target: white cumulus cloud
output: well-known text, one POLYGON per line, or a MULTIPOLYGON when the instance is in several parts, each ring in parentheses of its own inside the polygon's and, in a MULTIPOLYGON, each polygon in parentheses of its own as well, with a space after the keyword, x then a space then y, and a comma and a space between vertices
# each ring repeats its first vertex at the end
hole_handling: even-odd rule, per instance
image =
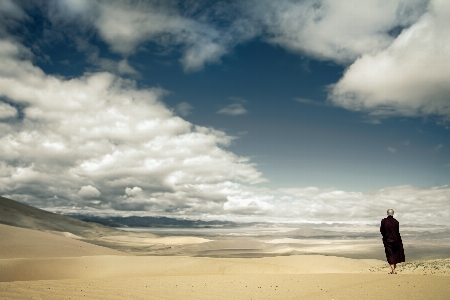
POLYGON ((130 188, 127 187, 125 190, 125 194, 130 197, 138 196, 138 195, 142 194, 142 189, 140 187, 136 187, 130 188))
POLYGON ((332 87, 329 98, 333 103, 351 110, 368 112, 373 116, 389 116, 393 115, 416 116, 438 116, 447 120, 450 120, 450 68, 448 67, 450 59, 450 28, 447 23, 450 18, 450 2, 443 0, 432 0, 427 11, 414 25, 404 30, 385 50, 365 54, 349 67, 342 78, 332 87))
MULTIPOLYGON (((238 156, 224 149, 234 139, 221 131, 194 125, 174 115, 159 99, 166 93, 160 89, 137 89, 134 81, 122 79, 108 72, 87 74, 78 78, 67 79, 47 75, 20 54, 26 49, 11 40, 2 40, 0 50, 0 97, 5 97, 11 102, 21 104, 23 117, 12 122, 2 122, 0 136, 0 190, 1 194, 39 206, 51 198, 61 206, 72 204, 89 207, 93 203, 84 197, 91 191, 90 195, 105 200, 104 209, 161 211, 194 212, 207 209, 223 209, 227 194, 216 192, 217 188, 225 182, 234 182, 242 184, 254 184, 265 180, 248 158, 238 156), (138 187, 142 190, 141 195, 131 202, 124 201, 123 194, 128 187, 138 187), (93 192, 94 188, 102 192, 98 195, 93 192), (86 181, 91 187, 85 186, 86 181)), ((128 192, 132 194, 136 192, 135 188, 128 192)))
POLYGON ((267 41, 281 46, 292 51, 302 53, 323 60, 330 60, 345 64, 352 62, 361 55, 383 49, 390 45, 394 38, 389 34, 392 29, 413 24, 425 10, 426 1, 379 1, 375 0, 363 1, 356 1, 350 4, 332 0, 310 1, 274 1, 266 0, 262 1, 256 0, 246 2, 247 9, 252 17, 263 25, 267 33, 263 36, 267 41))
POLYGON ((82 188, 78 191, 78 195, 79 195, 84 198, 96 198, 100 196, 102 194, 96 188, 90 185, 87 185, 87 186, 80 187, 82 188))

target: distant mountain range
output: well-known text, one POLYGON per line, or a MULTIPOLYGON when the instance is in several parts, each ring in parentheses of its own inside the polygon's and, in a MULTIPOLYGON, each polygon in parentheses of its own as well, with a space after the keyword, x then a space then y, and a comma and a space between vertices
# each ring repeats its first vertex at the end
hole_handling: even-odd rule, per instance
MULTIPOLYGON (((147 216, 141 217, 137 216, 121 217, 102 217, 79 214, 67 215, 67 216, 81 220, 85 222, 96 223, 106 226, 119 228, 130 227, 147 227, 170 228, 230 228, 243 226, 241 224, 229 221, 219 221, 215 220, 211 221, 193 220, 182 219, 163 217, 155 217, 147 216)), ((247 226, 253 224, 246 224, 247 226)))

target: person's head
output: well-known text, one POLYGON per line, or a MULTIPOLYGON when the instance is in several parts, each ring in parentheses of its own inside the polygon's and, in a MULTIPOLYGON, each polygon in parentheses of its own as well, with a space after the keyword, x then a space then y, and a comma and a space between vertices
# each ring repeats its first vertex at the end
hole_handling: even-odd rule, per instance
POLYGON ((394 214, 394 210, 392 209, 388 209, 387 212, 388 217, 389 216, 393 216, 394 214))

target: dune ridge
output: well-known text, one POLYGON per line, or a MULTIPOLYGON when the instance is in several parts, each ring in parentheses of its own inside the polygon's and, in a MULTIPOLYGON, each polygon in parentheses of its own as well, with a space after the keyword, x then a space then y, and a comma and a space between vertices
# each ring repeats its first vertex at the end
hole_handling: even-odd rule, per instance
POLYGON ((81 240, 72 238, 71 234, 60 232, 57 234, 0 224, 0 259, 25 258, 44 258, 88 256, 95 255, 127 255, 127 254, 116 250, 87 243, 81 240))
POLYGON ((291 274, 358 273, 367 272, 368 268, 383 263, 375 260, 371 263, 361 260, 316 255, 254 258, 219 258, 197 257, 131 256, 118 256, 102 255, 96 256, 49 258, 31 259, 0 259, 0 266, 0 281, 52 280, 71 279, 123 278, 128 277, 169 276, 239 275, 248 274, 291 274))
POLYGON ((50 212, 27 205, 4 197, 0 197, 0 224, 3 224, 18 227, 50 232, 68 232, 75 235, 83 237, 94 237, 107 234, 111 235, 122 232, 121 231, 98 224, 85 222, 72 218, 50 212))

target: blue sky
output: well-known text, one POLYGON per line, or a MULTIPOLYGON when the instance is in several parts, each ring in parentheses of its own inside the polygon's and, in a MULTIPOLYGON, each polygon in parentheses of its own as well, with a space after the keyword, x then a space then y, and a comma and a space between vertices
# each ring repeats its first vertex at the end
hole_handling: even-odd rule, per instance
POLYGON ((368 1, 353 4, 330 1, 72 1, 5 1, 0 4, 1 22, 0 126, 2 130, 0 152, 0 193, 5 196, 53 211, 127 215, 160 215, 192 218, 237 220, 370 222, 379 218, 389 206, 408 222, 422 221, 447 225, 449 217, 450 147, 449 131, 450 109, 449 4, 444 1, 368 1))

